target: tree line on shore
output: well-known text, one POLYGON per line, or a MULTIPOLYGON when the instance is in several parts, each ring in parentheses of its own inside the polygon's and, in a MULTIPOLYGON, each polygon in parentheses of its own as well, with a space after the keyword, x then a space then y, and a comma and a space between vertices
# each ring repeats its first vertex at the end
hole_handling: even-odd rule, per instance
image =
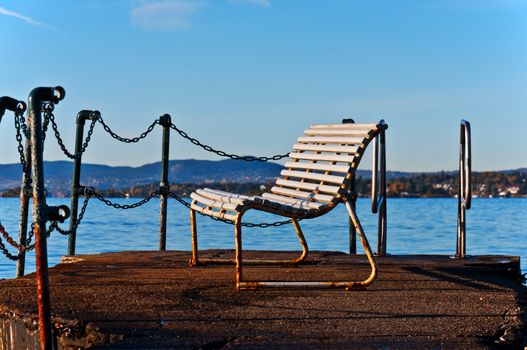
MULTIPOLYGON (((428 174, 425 173, 410 177, 395 177, 387 181, 387 192, 389 197, 455 197, 458 191, 459 181, 458 174, 454 172, 441 172, 428 174)), ((527 172, 519 171, 511 172, 473 172, 472 177, 472 192, 475 197, 527 197, 527 172)), ((198 188, 208 187, 230 192, 252 195, 258 195, 268 190, 273 186, 273 182, 262 183, 248 182, 222 182, 171 184, 170 190, 180 196, 189 196, 191 192, 198 188)), ((159 183, 150 183, 152 184, 141 185, 120 189, 97 189, 98 193, 106 197, 144 197, 159 188, 159 183)), ((371 192, 371 179, 358 176, 356 180, 356 190, 360 197, 367 197, 371 192)), ((19 187, 0 193, 0 197, 18 197, 20 193, 19 187)), ((69 196, 69 193, 52 193, 51 196, 60 197, 69 196)))

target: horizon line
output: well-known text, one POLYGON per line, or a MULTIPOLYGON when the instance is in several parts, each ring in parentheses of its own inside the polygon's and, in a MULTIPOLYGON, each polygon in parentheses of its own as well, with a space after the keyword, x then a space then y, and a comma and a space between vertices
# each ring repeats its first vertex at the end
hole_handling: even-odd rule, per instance
MULTIPOLYGON (((444 169, 440 170, 421 170, 417 171, 401 170, 393 170, 387 169, 386 172, 411 173, 438 173, 445 172, 450 173, 459 171, 459 169, 447 170, 444 169)), ((93 163, 85 162, 81 164, 85 165, 91 165, 111 167, 122 167, 137 168, 158 163, 161 163, 161 161, 154 162, 146 163, 139 165, 116 165, 97 163, 93 163)), ((527 166, 524 166, 516 168, 511 168, 495 170, 478 170, 472 169, 472 173, 495 172, 502 172, 527 171, 527 166)), ((217 160, 205 159, 187 158, 185 159, 169 159, 169 161, 205 161, 210 162, 233 161, 238 161, 234 159, 221 159, 217 160)), ((46 160, 43 162, 52 163, 56 163, 60 162, 73 164, 73 160, 64 160, 46 160)), ((13 163, 0 163, 0 166, 18 165, 22 166, 18 161, 13 163)), ((269 163, 277 165, 282 167, 282 164, 275 162, 270 161, 266 162, 258 162, 261 163, 269 163)), ((370 169, 356 169, 362 171, 372 171, 371 167, 370 169)))

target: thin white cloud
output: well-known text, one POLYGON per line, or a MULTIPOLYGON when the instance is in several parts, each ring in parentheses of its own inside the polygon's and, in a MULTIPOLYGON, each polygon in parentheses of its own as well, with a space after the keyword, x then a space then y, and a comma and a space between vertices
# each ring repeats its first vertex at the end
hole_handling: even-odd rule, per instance
POLYGON ((143 1, 137 2, 130 12, 131 21, 135 25, 146 30, 163 31, 182 30, 190 27, 190 17, 201 8, 203 4, 201 1, 181 0, 156 0, 154 1, 143 1))
POLYGON ((13 11, 7 9, 3 7, 0 7, 0 15, 3 15, 13 17, 21 20, 29 24, 36 26, 44 27, 52 29, 56 29, 53 26, 37 21, 32 18, 13 11))

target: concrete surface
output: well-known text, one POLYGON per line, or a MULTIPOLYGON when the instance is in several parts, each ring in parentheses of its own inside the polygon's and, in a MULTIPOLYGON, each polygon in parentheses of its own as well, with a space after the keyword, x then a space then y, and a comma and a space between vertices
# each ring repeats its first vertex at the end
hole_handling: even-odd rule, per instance
MULTIPOLYGON (((487 348, 524 348, 526 339, 526 324, 527 288, 518 282, 519 257, 475 257, 465 260, 452 259, 446 256, 391 256, 379 258, 379 278, 368 289, 360 291, 328 290, 269 290, 237 292, 234 288, 234 267, 228 264, 189 268, 190 252, 128 252, 66 257, 65 262, 50 269, 51 298, 54 329, 59 350, 98 347, 109 349, 229 349, 233 348, 256 349, 325 349, 411 348, 428 349, 487 348)), ((22 344, 28 348, 34 348, 36 305, 36 287, 34 274, 22 278, 0 281, 1 344, 4 349, 22 344)), ((296 267, 245 267, 246 279, 304 280, 346 280, 368 275, 368 266, 362 257, 333 252, 311 252, 306 264, 296 267)), ((294 255, 282 252, 247 252, 245 258, 253 256, 284 257, 294 255)), ((203 254, 210 257, 232 257, 232 251, 210 250, 203 254)))

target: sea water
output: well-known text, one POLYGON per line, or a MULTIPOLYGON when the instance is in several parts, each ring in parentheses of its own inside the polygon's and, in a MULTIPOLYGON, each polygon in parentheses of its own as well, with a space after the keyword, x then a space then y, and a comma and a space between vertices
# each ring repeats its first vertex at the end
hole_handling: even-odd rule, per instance
MULTIPOLYGON (((457 222, 457 200, 452 198, 388 199, 388 219, 387 252, 391 254, 439 254, 454 255, 456 248, 457 222)), ((158 250, 159 230, 159 200, 155 198, 148 203, 136 209, 123 210, 111 208, 96 199, 90 199, 84 219, 78 228, 76 254, 90 254, 131 250, 158 250)), ((527 271, 527 198, 488 199, 476 198, 467 214, 467 255, 490 254, 521 256, 522 272, 527 271)), ((347 211, 344 205, 339 205, 331 212, 321 217, 302 221, 301 226, 311 250, 330 250, 348 252, 349 247, 347 211)), ((291 224, 279 227, 243 229, 243 249, 282 250, 296 250, 301 248, 291 224)), ((189 210, 174 200, 168 200, 167 250, 191 250, 189 210)), ((233 226, 197 214, 197 226, 200 249, 219 248, 234 248, 233 226)), ((0 222, 13 237, 18 238, 19 199, 15 198, 0 198, 0 222)), ((357 204, 358 215, 374 250, 377 243, 377 216, 371 213, 371 201, 361 198, 357 204)), ((54 231, 48 240, 49 265, 54 266, 67 252, 67 238, 54 231)), ((252 210, 244 216, 244 221, 253 223, 280 221, 284 218, 252 210)), ((13 278, 15 274, 15 263, 1 254, 0 259, 0 278, 13 278)), ((26 273, 34 272, 35 268, 34 252, 29 252, 26 265, 26 273)), ((48 198, 48 205, 69 205, 69 200, 65 198, 48 198)), ((131 204, 139 199, 112 199, 119 204, 131 204)), ((68 221, 60 226, 67 229, 68 221)), ((9 247, 12 253, 16 254, 15 250, 9 247)))

